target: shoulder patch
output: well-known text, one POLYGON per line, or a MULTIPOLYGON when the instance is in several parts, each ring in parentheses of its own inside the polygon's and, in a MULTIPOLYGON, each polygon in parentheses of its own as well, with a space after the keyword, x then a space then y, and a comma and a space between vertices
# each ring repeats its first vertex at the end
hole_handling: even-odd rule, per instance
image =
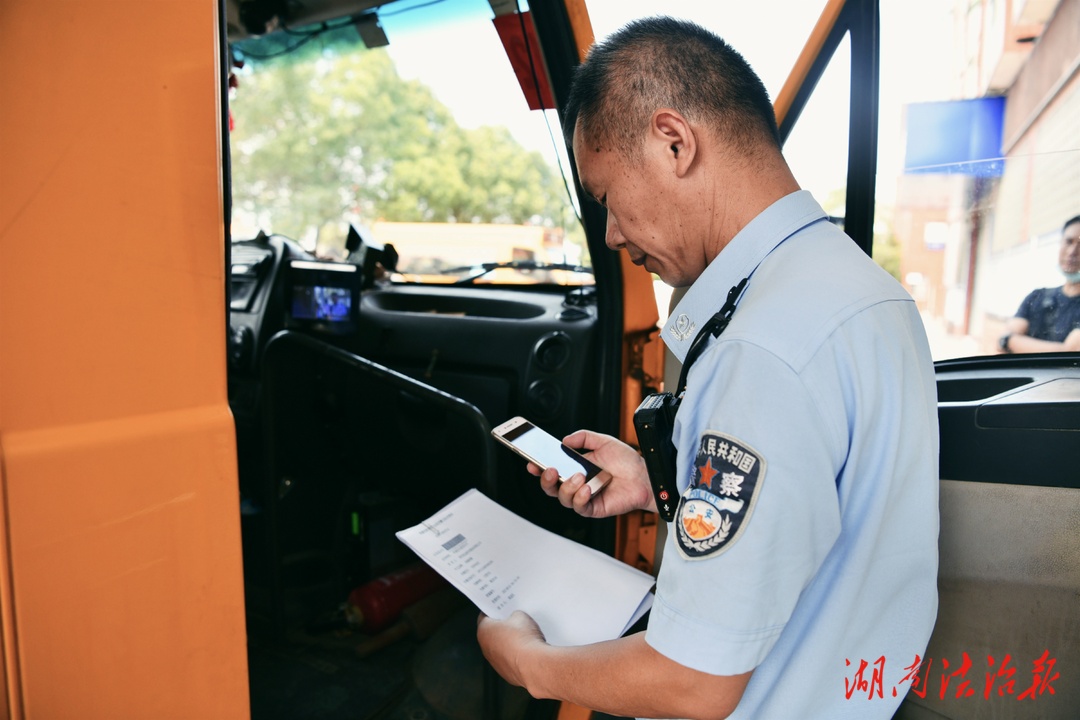
POLYGON ((691 482, 681 497, 676 517, 676 544, 681 555, 688 559, 701 559, 721 554, 738 539, 749 520, 755 505, 765 473, 765 461, 755 450, 735 438, 715 431, 707 431, 702 435, 691 475, 691 482))

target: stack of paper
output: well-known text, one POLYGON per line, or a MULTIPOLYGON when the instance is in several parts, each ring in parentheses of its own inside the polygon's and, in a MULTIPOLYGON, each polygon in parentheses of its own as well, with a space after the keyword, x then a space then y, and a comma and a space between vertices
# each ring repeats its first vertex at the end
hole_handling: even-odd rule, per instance
POLYGON ((524 611, 535 620, 550 644, 563 646, 580 645, 618 638, 651 607, 653 577, 600 552, 540 528, 509 511, 474 489, 470 490, 425 521, 396 535, 491 618, 504 619, 517 610, 524 611))

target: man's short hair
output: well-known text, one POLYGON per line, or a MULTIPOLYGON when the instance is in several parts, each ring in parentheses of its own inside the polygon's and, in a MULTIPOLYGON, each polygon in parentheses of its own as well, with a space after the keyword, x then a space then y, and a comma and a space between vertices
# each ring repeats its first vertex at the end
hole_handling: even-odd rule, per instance
POLYGON ((653 17, 634 21, 596 45, 576 71, 564 115, 564 136, 571 145, 575 128, 579 124, 584 141, 609 146, 632 160, 638 156, 652 112, 665 106, 677 110, 691 122, 706 125, 740 151, 750 154, 763 143, 781 147, 774 111, 764 85, 743 57, 721 38, 692 22, 666 17, 653 17))
POLYGON ((1062 227, 1062 233, 1064 234, 1068 227, 1076 223, 1080 223, 1080 215, 1076 215, 1078 216, 1073 217, 1066 221, 1062 227))

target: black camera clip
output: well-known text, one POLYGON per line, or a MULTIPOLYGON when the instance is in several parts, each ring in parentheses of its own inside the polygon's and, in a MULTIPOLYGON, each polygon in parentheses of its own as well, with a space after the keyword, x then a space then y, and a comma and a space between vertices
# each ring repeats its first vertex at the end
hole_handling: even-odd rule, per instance
POLYGON ((685 391, 689 368, 702 352, 709 336, 716 338, 726 329, 735 310, 737 302, 748 281, 748 276, 731 288, 722 307, 701 329, 692 342, 684 361, 677 387, 677 394, 666 392, 649 394, 634 412, 634 423, 639 445, 645 462, 660 517, 669 522, 674 519, 677 506, 676 460, 677 452, 673 442, 674 421, 685 391))

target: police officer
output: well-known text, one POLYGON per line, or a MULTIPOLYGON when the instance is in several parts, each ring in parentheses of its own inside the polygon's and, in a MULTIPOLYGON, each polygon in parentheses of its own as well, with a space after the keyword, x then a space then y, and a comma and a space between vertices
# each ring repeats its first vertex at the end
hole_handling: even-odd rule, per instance
MULTIPOLYGON (((719 38, 693 24, 662 17, 633 22, 593 49, 575 77, 566 115, 582 187, 608 211, 606 243, 674 287, 689 287, 663 331, 663 338, 679 360, 730 292, 746 280, 727 329, 708 342, 691 367, 673 432, 679 504, 669 532, 647 631, 608 642, 572 648, 549 646, 532 619, 520 612, 503 621, 481 617, 477 633, 485 656, 502 676, 538 697, 561 699, 616 715, 655 718, 890 718, 910 685, 937 615, 937 413, 933 366, 919 315, 909 295, 835 227, 809 193, 800 190, 781 153, 775 118, 765 88, 741 56, 719 38)), ((644 463, 635 450, 615 438, 581 430, 565 438, 614 477, 594 498, 579 475, 559 486, 554 469, 540 476, 543 491, 584 516, 601 517, 656 506, 644 463)))

